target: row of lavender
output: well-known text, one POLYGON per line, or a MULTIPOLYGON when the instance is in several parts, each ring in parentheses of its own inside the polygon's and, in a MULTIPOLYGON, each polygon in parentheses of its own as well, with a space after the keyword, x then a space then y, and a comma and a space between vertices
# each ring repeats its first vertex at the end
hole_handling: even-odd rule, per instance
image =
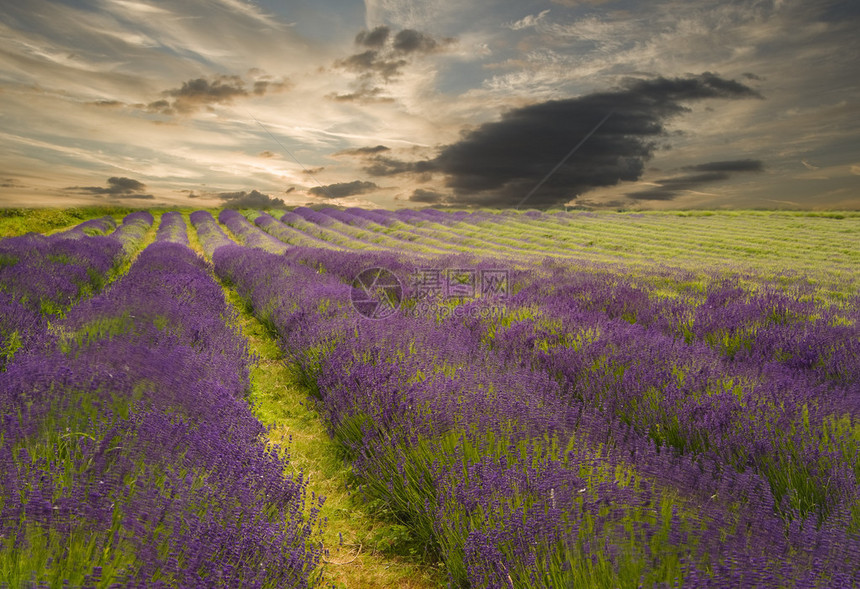
MULTIPOLYGON (((0 374, 0 461, 4 475, 0 489, 0 586, 114 585, 139 586, 262 587, 307 586, 320 560, 320 548, 311 544, 320 502, 306 503, 304 481, 285 477, 286 459, 264 445, 265 432, 243 398, 249 386, 249 360, 244 341, 230 324, 232 315, 207 265, 187 247, 187 231, 180 215, 163 215, 156 242, 141 253, 127 274, 101 295, 71 307, 63 317, 56 315, 37 346, 22 347, 0 374)), ((48 290, 25 289, 23 280, 0 283, 31 305, 48 290)), ((28 267, 36 275, 52 269, 53 249, 28 267)), ((143 235, 129 227, 121 236, 143 235)), ((78 236, 82 244, 95 238, 78 236)))
POLYGON ((87 221, 67 231, 47 237, 34 233, 2 240, 0 244, 0 371, 19 349, 25 350, 36 346, 45 338, 48 320, 61 316, 77 301, 101 290, 120 263, 139 247, 146 232, 153 222, 153 217, 147 212, 137 212, 126 216, 118 229, 111 217, 87 221), (96 232, 104 232, 116 228, 110 235, 89 235, 95 227, 96 232))
MULTIPOLYGON (((380 266, 405 274, 417 263, 389 254, 351 254, 296 247, 282 257, 234 246, 215 251, 215 266, 281 335, 283 348, 294 355, 321 401, 332 431, 351 453, 368 491, 385 501, 444 557, 453 582, 472 586, 682 584, 686 586, 848 586, 860 573, 860 519, 857 416, 857 302, 840 309, 815 308, 809 300, 772 292, 757 294, 713 284, 706 296, 663 300, 605 269, 551 265, 516 274, 518 295, 505 302, 503 318, 491 320, 394 316, 383 322, 362 321, 348 305, 350 281, 365 267, 380 266)), ((462 259, 435 263, 462 266, 462 259)))

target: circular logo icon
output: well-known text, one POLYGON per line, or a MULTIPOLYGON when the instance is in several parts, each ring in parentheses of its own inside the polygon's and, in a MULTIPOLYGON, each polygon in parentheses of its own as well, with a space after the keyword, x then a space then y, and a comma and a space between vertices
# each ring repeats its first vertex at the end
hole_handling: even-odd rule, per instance
POLYGON ((369 319, 383 319, 392 315, 399 309, 402 300, 403 292, 402 284, 395 274, 385 268, 375 267, 363 270, 353 281, 352 285, 351 300, 354 309, 362 316, 369 319))

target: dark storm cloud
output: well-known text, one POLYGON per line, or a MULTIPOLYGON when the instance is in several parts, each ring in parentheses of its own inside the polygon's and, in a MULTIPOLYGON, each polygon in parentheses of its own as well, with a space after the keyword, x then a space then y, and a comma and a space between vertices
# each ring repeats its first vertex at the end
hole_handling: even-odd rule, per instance
POLYGON ((375 183, 366 181, 357 181, 338 183, 316 187, 309 189, 310 194, 320 197, 339 198, 366 193, 379 187, 375 183))
POLYGON ((67 187, 66 190, 71 190, 82 193, 86 193, 99 196, 108 196, 119 199, 154 199, 154 195, 142 193, 146 188, 145 184, 139 181, 125 177, 110 177, 107 181, 108 185, 105 187, 94 186, 78 187, 80 186, 67 187))
POLYGON ((285 202, 281 199, 274 198, 267 195, 256 190, 249 192, 244 191, 221 193, 217 196, 224 201, 225 208, 239 209, 244 208, 259 208, 286 207, 285 202))
POLYGON ((149 112, 170 115, 178 113, 187 114, 214 104, 231 104, 235 98, 255 96, 262 96, 268 93, 283 91, 289 87, 289 83, 285 80, 272 80, 267 76, 263 76, 253 81, 250 89, 246 88, 247 84, 242 77, 235 75, 217 75, 211 78, 196 78, 184 82, 180 88, 172 89, 162 92, 165 98, 149 103, 145 108, 149 112))
POLYGON ((459 142, 443 147, 435 159, 419 162, 378 161, 371 171, 377 175, 392 175, 407 171, 443 173, 446 178, 446 185, 454 191, 453 202, 466 205, 511 206, 518 204, 558 163, 610 113, 610 117, 528 200, 528 207, 547 207, 564 203, 593 188, 615 185, 622 181, 635 181, 641 177, 646 162, 666 137, 665 121, 689 110, 685 103, 705 99, 734 99, 760 97, 754 90, 736 81, 724 79, 711 73, 679 78, 634 79, 611 91, 593 93, 570 99, 549 101, 509 111, 499 121, 484 124, 465 134, 459 142))
POLYGON ((625 196, 634 200, 657 200, 668 201, 680 196, 684 191, 697 190, 705 184, 727 180, 731 178, 733 174, 747 172, 759 172, 764 169, 761 160, 745 159, 743 160, 731 160, 711 162, 683 167, 682 170, 700 173, 662 179, 655 181, 658 186, 630 193, 625 196))
POLYGON ((432 204, 437 204, 446 201, 447 195, 432 190, 424 189, 416 189, 409 197, 408 201, 432 204))
POLYGON ((355 39, 355 44, 368 47, 383 47, 388 39, 391 30, 385 26, 379 26, 369 31, 365 30, 358 33, 355 39))
POLYGON ((763 165, 760 160, 750 159, 744 159, 742 160, 730 160, 711 162, 683 167, 684 170, 703 172, 742 172, 751 171, 755 172, 763 170, 763 165))

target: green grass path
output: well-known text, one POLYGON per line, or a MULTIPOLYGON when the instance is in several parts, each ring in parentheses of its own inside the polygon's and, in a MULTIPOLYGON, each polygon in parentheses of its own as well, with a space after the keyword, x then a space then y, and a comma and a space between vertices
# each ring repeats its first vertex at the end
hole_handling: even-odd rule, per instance
POLYGON ((328 521, 322 539, 329 552, 323 567, 323 585, 347 588, 423 588, 444 586, 444 575, 434 567, 424 566, 391 553, 398 548, 400 526, 383 521, 374 515, 351 488, 357 486, 336 444, 329 436, 322 421, 307 393, 298 383, 294 368, 283 356, 274 339, 263 324, 250 314, 237 294, 230 290, 227 300, 240 311, 240 325, 252 352, 258 356, 258 362, 251 372, 252 398, 256 415, 270 430, 269 441, 283 448, 290 456, 291 474, 301 473, 308 481, 308 489, 326 498, 321 515, 328 521))

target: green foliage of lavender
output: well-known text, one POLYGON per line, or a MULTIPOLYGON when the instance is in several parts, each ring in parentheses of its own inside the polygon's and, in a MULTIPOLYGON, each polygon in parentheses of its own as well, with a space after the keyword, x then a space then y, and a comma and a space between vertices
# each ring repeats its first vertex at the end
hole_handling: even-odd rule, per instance
MULTIPOLYGON (((127 274, 103 294, 73 306, 64 317, 27 326, 41 333, 39 345, 22 346, 0 374, 0 461, 4 475, 0 483, 0 586, 307 587, 320 558, 320 548, 311 544, 319 501, 306 502, 304 481, 285 477, 286 460, 265 447, 265 432, 243 399, 248 387, 248 357, 244 343, 229 322, 232 316, 205 263, 182 243, 176 217, 168 217, 159 241, 143 251, 127 274)), ((20 298, 32 306, 48 292, 43 282, 54 269, 47 254, 30 264, 31 281, 2 281, 28 293, 20 298)), ((95 255, 99 238, 82 237, 74 242, 95 255)))
MULTIPOLYGON (((378 322, 360 318, 350 306, 351 281, 362 269, 379 265, 402 275, 417 266, 494 268, 506 263, 461 255, 432 261, 388 252, 354 253, 295 247, 281 257, 237 247, 222 247, 213 255, 217 273, 232 284, 280 338, 283 349, 298 363, 334 435, 342 443, 367 494, 407 527, 427 558, 442 558, 454 586, 489 587, 541 586, 850 587, 860 580, 860 506, 858 448, 860 441, 860 299, 856 295, 827 304, 802 277, 694 273, 665 267, 629 269, 574 260, 519 263, 512 275, 513 289, 501 317, 481 318, 480 301, 462 304, 464 313, 414 317, 405 312, 378 322)), ((346 225, 408 221, 413 224, 487 223, 479 213, 448 215, 434 211, 386 213, 374 212, 328 214, 346 225)), ((332 227, 329 221, 301 211, 302 220, 332 227)), ((408 288, 404 311, 418 308, 408 288)))

